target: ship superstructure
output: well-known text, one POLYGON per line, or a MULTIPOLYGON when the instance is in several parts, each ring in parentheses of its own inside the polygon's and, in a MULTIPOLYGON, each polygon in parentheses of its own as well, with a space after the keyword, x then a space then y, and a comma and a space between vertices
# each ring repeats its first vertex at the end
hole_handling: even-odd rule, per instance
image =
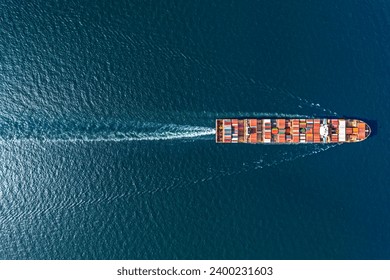
POLYGON ((304 119, 286 119, 282 118, 274 119, 267 119, 249 118, 245 119, 216 119, 216 143, 250 143, 254 144, 261 143, 273 143, 277 144, 296 143, 344 143, 359 142, 364 140, 370 135, 371 130, 368 124, 363 121, 355 119, 340 119, 326 118, 304 119))

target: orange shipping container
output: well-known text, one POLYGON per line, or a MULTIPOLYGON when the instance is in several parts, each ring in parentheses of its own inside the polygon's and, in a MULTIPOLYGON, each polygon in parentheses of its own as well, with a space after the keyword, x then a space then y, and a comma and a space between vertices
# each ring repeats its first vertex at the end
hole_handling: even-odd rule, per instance
POLYGON ((257 135, 255 134, 251 134, 250 138, 250 142, 255 143, 257 142, 257 135))
POLYGON ((257 126, 257 120, 255 119, 250 119, 250 126, 252 127, 253 126, 257 126))

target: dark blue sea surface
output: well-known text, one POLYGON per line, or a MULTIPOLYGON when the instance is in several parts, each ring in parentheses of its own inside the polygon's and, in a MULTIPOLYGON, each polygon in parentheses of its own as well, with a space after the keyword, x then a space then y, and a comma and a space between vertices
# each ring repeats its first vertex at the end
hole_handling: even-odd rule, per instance
POLYGON ((109 1, 26 1, 2 0, 0 7, 0 259, 390 259, 389 117, 390 67, 390 5, 388 1, 109 1), (374 121, 377 127, 375 135, 362 143, 338 145, 217 145, 214 141, 214 123, 216 117, 309 117, 313 116, 353 117, 374 121))

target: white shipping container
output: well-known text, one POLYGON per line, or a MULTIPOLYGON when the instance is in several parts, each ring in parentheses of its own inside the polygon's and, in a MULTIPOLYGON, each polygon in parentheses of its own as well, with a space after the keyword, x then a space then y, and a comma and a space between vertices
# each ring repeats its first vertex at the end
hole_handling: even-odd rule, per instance
MULTIPOLYGON (((342 142, 346 141, 346 131, 345 127, 339 127, 339 141, 342 142)), ((344 124, 345 126, 345 123, 344 124)))

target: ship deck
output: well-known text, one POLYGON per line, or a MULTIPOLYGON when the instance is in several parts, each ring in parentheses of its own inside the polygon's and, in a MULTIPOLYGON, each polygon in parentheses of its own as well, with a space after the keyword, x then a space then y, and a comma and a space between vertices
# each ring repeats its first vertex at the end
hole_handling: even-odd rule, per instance
POLYGON ((294 143, 342 143, 359 142, 364 140, 370 135, 371 131, 370 127, 365 122, 355 119, 335 119, 331 118, 313 119, 252 119, 216 119, 216 143, 273 143, 277 144, 294 143))

